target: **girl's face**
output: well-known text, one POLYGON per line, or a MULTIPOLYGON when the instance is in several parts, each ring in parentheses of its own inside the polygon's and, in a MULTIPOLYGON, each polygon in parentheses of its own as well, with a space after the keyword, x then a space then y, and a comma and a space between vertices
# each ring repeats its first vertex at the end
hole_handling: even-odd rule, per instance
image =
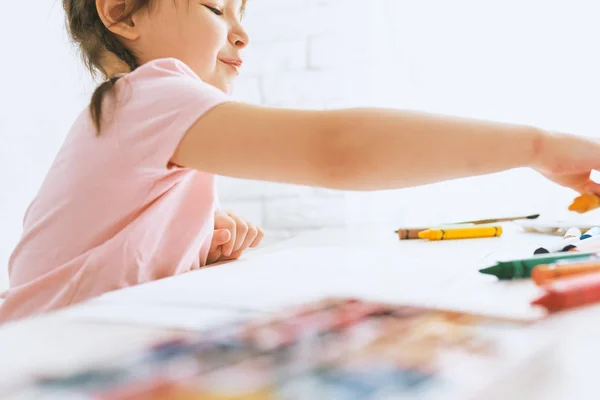
POLYGON ((242 50, 248 45, 249 37, 241 25, 241 21, 245 0, 153 0, 149 8, 143 9, 133 16, 131 22, 137 33, 135 39, 127 42, 137 56, 141 64, 159 58, 176 58, 187 64, 201 79, 228 94, 232 91, 234 80, 239 75, 242 64, 242 50))

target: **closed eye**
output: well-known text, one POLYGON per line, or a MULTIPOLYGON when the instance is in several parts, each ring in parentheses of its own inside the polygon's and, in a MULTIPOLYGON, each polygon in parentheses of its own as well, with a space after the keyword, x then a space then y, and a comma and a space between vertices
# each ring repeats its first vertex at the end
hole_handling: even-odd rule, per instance
POLYGON ((206 5, 203 5, 215 14, 219 16, 221 16, 223 15, 223 11, 218 8, 206 5))

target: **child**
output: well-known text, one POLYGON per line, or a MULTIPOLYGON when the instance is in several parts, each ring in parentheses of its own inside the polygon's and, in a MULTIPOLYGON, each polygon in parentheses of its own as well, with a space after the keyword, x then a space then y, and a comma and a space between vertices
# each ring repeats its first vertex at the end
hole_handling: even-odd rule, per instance
POLYGON ((600 186, 590 180, 590 171, 600 165, 600 146, 596 141, 520 126, 380 109, 353 109, 330 111, 304 111, 275 109, 236 103, 228 96, 242 66, 242 51, 250 42, 240 23, 245 0, 63 0, 71 35, 79 45, 87 66, 107 79, 93 95, 90 106, 76 120, 42 186, 25 215, 23 235, 9 262, 10 286, 0 311, 0 321, 12 320, 60 308, 117 289, 193 270, 221 259, 236 259, 248 246, 257 246, 262 236, 260 229, 236 216, 219 212, 214 185, 214 175, 352 190, 373 190, 399 188, 495 172, 518 167, 531 167, 557 183, 579 191, 600 193, 600 186))

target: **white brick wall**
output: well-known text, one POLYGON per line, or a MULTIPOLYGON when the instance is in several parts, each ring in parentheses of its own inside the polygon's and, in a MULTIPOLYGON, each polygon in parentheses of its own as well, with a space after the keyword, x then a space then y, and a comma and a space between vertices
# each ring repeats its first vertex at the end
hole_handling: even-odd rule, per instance
MULTIPOLYGON (((312 109, 332 108, 367 103, 370 62, 369 31, 372 27, 372 21, 366 18, 379 0, 370 0, 368 5, 355 0, 253 0, 249 2, 245 25, 251 37, 251 44, 246 51, 244 72, 236 88, 235 97, 241 101, 272 106, 312 109)), ((346 193, 298 186, 223 178, 220 182, 220 193, 222 206, 257 223, 267 231, 267 241, 281 239, 297 233, 321 227, 337 227, 346 225, 348 218, 346 211, 347 203, 346 193)))
MULTIPOLYGON (((573 43, 597 37, 598 25, 588 20, 585 33, 577 31, 582 25, 572 23, 574 15, 593 15, 591 2, 587 13, 572 10, 565 14, 563 8, 548 3, 507 0, 500 6, 468 0, 460 0, 451 4, 442 0, 251 0, 248 6, 247 28, 254 42, 248 50, 248 65, 239 87, 237 98, 250 102, 283 107, 322 108, 369 105, 398 107, 533 125, 576 133, 597 135, 599 124, 594 110, 600 80, 597 73, 600 57, 584 50, 576 52, 555 26, 571 26, 573 43), (574 65, 585 69, 585 75, 571 74, 574 65), (535 19, 542 6, 549 19, 535 19), (556 58, 558 53, 569 55, 561 65, 556 58), (506 20, 515 26, 509 33, 505 33, 506 20), (531 21, 535 21, 538 34, 531 30, 531 21), (576 79, 579 85, 561 83, 576 79), (569 57, 580 61, 569 64, 569 57)), ((224 179, 221 188, 222 204, 233 211, 262 210, 252 214, 274 239, 325 226, 376 224, 391 229, 401 224, 425 224, 493 216, 539 212, 561 217, 574 194, 545 181, 535 173, 517 170, 507 173, 404 190, 361 194, 326 191, 308 188, 224 179)))

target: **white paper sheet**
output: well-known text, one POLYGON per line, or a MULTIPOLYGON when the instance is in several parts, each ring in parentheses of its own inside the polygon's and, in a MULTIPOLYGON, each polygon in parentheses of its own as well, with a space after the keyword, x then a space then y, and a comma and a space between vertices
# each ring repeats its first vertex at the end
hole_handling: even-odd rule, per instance
MULTIPOLYGON (((400 242, 396 248, 298 247, 198 271, 116 292, 109 293, 91 302, 90 313, 105 320, 118 322, 129 321, 160 326, 196 329, 219 319, 221 313, 258 312, 272 312, 288 306, 328 296, 355 296, 414 304, 423 304, 521 318, 538 318, 542 313, 530 307, 529 302, 539 293, 533 284, 520 282, 499 282, 494 278, 480 274, 477 270, 511 254, 517 256, 529 256, 535 247, 531 242, 519 246, 497 239, 480 239, 476 240, 432 243, 422 241, 400 242), (127 306, 112 314, 102 309, 100 305, 127 306), (178 310, 170 313, 165 310, 178 310)), ((84 306, 76 317, 84 318, 87 312, 84 306)))

